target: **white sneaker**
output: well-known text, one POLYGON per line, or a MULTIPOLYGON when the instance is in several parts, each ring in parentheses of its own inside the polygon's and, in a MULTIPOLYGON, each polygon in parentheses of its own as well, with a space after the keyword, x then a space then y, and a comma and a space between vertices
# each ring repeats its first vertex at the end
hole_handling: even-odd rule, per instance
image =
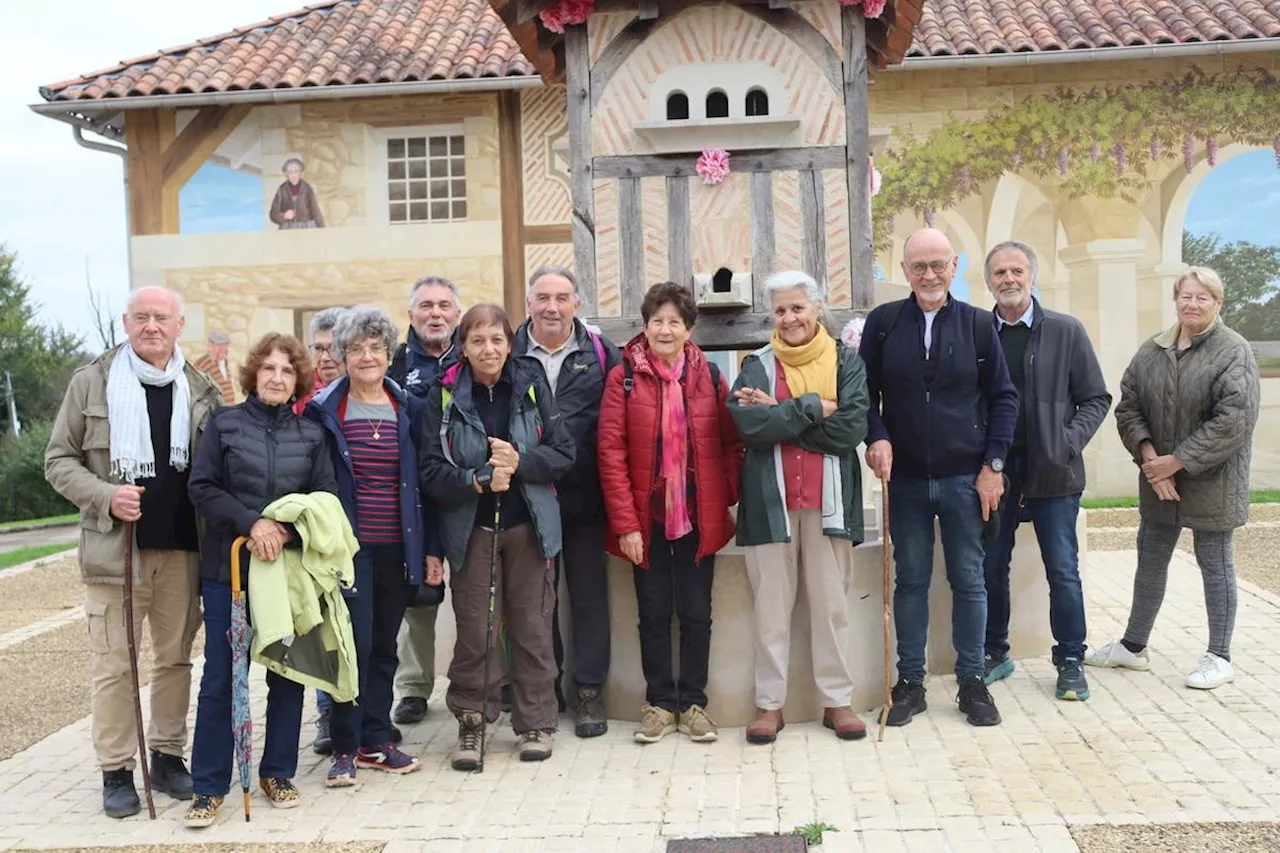
POLYGON ((1234 668, 1230 662, 1210 652, 1205 652, 1198 661, 1197 668, 1186 677, 1186 686, 1198 689, 1213 689, 1233 680, 1234 676, 1234 668))
POLYGON ((1143 649, 1140 653, 1134 653, 1128 650, 1120 640, 1114 640, 1100 647, 1087 649, 1084 660, 1085 664, 1098 667, 1119 668, 1125 668, 1140 671, 1147 671, 1150 667, 1147 649, 1143 649))

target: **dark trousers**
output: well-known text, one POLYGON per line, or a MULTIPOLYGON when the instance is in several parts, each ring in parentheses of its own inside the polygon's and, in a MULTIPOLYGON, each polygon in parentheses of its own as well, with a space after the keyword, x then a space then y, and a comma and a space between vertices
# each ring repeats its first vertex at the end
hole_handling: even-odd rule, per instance
POLYGON ((714 554, 696 561, 699 537, 697 530, 674 542, 666 540, 663 528, 656 524, 652 530, 647 569, 636 566, 633 570, 639 614, 639 631, 647 704, 670 711, 684 711, 694 704, 705 708, 712 620, 711 615, 714 554), (679 674, 673 672, 672 637, 671 626, 673 605, 680 630, 679 674))
MULTIPOLYGON (((233 771, 232 688, 232 658, 228 635, 231 625, 231 586, 204 579, 201 584, 204 615, 205 640, 204 663, 199 692, 191 768, 195 795, 224 796, 228 793, 233 771)), ((304 686, 268 670, 266 674, 267 700, 265 742, 258 770, 261 778, 293 778, 296 773, 304 694, 304 686)))
POLYGON ((1067 656, 1082 660, 1085 652, 1086 620, 1081 581, 1079 576, 1076 526, 1081 494, 1044 498, 1032 498, 1021 495, 1026 473, 1026 459, 1024 454, 1010 454, 1005 471, 1009 484, 996 540, 986 544, 984 571, 987 596, 986 652, 1001 659, 1009 653, 1010 589, 1010 565, 1017 529, 1023 517, 1020 503, 1033 524, 1039 544, 1050 592, 1050 624, 1055 643, 1051 654, 1056 664, 1067 656))
POLYGON ((413 589, 407 580, 403 546, 399 544, 370 545, 361 549, 356 558, 356 595, 346 599, 352 622, 359 672, 359 694, 355 703, 332 703, 331 734, 334 754, 354 754, 359 746, 376 750, 390 741, 390 713, 393 700, 394 677, 398 664, 397 635, 413 589))
POLYGON ((924 682, 926 645, 929 617, 928 593, 933 574, 934 518, 939 522, 947 576, 952 592, 952 642, 957 654, 956 675, 960 678, 985 674, 983 644, 987 619, 983 559, 981 502, 975 487, 976 474, 939 478, 894 477, 890 482, 891 510, 890 524, 896 571, 894 611, 899 661, 899 678, 919 684, 924 682))
POLYGON ((512 726, 517 735, 532 730, 555 731, 558 724, 558 709, 554 691, 555 668, 551 623, 555 600, 554 573, 551 562, 542 556, 532 523, 525 523, 498 533, 492 638, 486 650, 490 576, 495 532, 476 526, 471 534, 462 566, 452 571, 450 583, 458 634, 448 675, 447 707, 456 716, 465 711, 481 711, 488 696, 488 722, 495 722, 500 714, 499 687, 503 670, 497 620, 502 619, 512 653, 508 678, 513 688, 512 726), (486 654, 489 658, 488 683, 484 677, 486 654))
MULTIPOLYGON (((563 567, 568 590, 572 639, 573 680, 576 686, 601 687, 607 680, 611 651, 610 626, 605 543, 606 527, 604 521, 579 523, 566 519, 563 531, 563 546, 555 580, 557 593, 559 589, 559 570, 563 567)), ((558 680, 563 673, 563 648, 560 632, 557 600, 553 621, 553 636, 558 680)))

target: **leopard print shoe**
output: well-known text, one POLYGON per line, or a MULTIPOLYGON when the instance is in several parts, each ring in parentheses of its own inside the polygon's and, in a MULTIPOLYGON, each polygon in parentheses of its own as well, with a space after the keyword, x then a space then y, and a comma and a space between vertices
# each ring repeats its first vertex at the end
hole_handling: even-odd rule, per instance
POLYGON ((274 808, 289 809, 296 807, 300 804, 300 794, 289 778, 279 778, 265 777, 260 779, 260 785, 263 792, 274 808))
POLYGON ((205 828, 216 822, 219 809, 224 801, 224 796, 195 795, 195 796, 184 817, 184 825, 190 828, 205 828))

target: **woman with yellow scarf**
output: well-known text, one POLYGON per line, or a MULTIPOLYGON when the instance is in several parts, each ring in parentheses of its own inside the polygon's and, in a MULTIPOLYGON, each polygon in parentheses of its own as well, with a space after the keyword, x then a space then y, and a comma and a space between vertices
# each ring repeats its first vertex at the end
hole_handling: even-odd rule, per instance
POLYGON ((863 539, 860 465, 855 451, 866 435, 869 400, 864 365, 857 353, 832 337, 821 323, 825 298, 821 288, 806 272, 789 271, 773 274, 764 286, 776 324, 769 344, 745 358, 728 407, 748 446, 741 473, 737 543, 745 548, 748 575, 754 592, 756 717, 746 734, 749 743, 772 743, 783 726, 782 708, 786 698, 792 612, 799 587, 803 587, 809 605, 814 676, 824 708, 823 723, 844 741, 864 738, 867 728, 850 707, 853 687, 848 658, 851 641, 847 597, 855 545, 863 539))

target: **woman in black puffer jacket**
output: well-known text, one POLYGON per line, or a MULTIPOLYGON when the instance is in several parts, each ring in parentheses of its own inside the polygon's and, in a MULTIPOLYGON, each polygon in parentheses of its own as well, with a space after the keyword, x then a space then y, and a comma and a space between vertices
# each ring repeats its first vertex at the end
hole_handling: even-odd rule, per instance
MULTIPOLYGON (((208 422, 191 469, 188 494, 205 525, 202 542, 201 579, 206 645, 192 754, 194 798, 184 821, 191 828, 211 825, 231 783, 233 751, 231 719, 232 664, 228 634, 231 618, 230 547, 238 536, 249 536, 248 549, 256 557, 273 561, 297 532, 261 515, 264 508, 279 498, 293 493, 337 492, 337 485, 322 426, 294 415, 291 404, 309 391, 314 375, 306 352, 294 337, 270 332, 253 346, 240 377, 246 402, 217 410, 208 422)), ((299 795, 291 780, 296 771, 304 686, 268 671, 266 742, 259 768, 261 789, 275 807, 289 808, 298 804, 299 795)))

